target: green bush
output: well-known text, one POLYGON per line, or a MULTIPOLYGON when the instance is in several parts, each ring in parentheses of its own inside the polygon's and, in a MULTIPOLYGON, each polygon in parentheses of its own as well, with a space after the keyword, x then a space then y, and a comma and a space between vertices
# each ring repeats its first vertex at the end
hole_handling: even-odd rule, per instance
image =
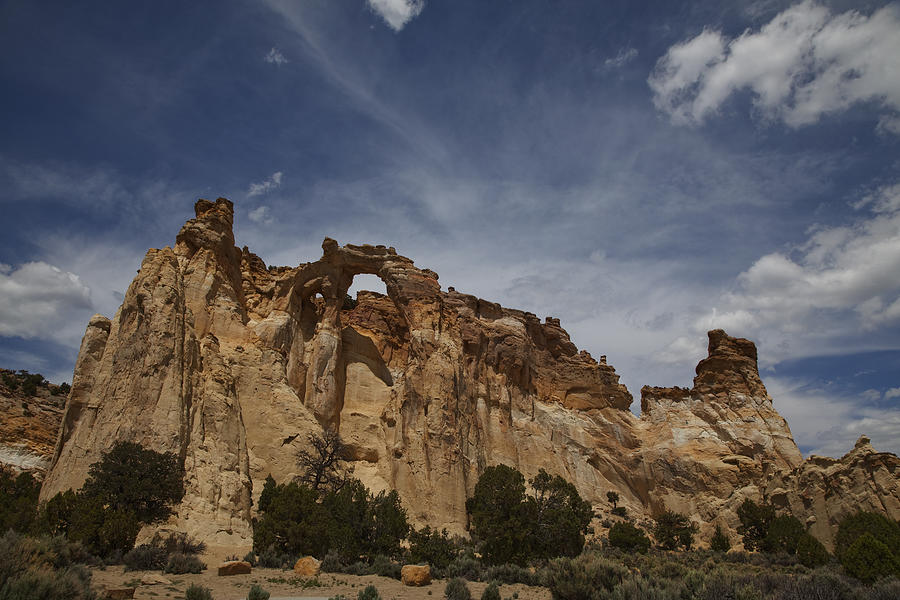
POLYGON ((775 508, 766 504, 758 505, 750 499, 745 499, 736 512, 741 523, 737 530, 742 536, 744 547, 749 551, 762 549, 763 541, 768 534, 770 524, 775 518, 775 508))
POLYGON ((11 529, 24 534, 32 528, 37 510, 40 487, 40 482, 36 481, 30 473, 21 473, 16 476, 0 466, 0 533, 11 529))
POLYGON ((529 559, 577 555, 583 549, 584 537, 593 515, 590 503, 582 500, 574 485, 558 476, 551 476, 542 469, 530 482, 535 495, 526 495, 523 475, 519 471, 504 464, 486 468, 476 484, 473 496, 466 501, 466 508, 471 517, 473 536, 479 540, 482 557, 488 564, 514 563, 524 565, 529 559))
POLYGON ((690 550, 693 544, 694 536, 698 529, 697 525, 691 522, 689 518, 685 515, 671 511, 666 511, 655 519, 655 525, 653 531, 657 542, 662 549, 669 550, 674 550, 681 547, 685 550, 690 550))
POLYGON ((168 561, 168 553, 163 549, 149 544, 145 544, 136 547, 124 555, 123 560, 125 567, 125 571, 148 570, 164 570, 168 561))
POLYGON ((91 465, 82 491, 85 495, 99 499, 102 504, 113 510, 133 513, 140 523, 152 523, 164 520, 171 514, 172 506, 180 502, 184 494, 183 471, 175 453, 159 453, 130 442, 118 442, 108 451, 102 454, 100 461, 91 465))
POLYGON ((279 552, 273 544, 257 554, 257 561, 260 567, 267 568, 286 569, 291 568, 296 561, 296 555, 279 552))
POLYGON ((867 531, 857 538, 842 554, 841 562, 844 568, 849 575, 866 583, 870 583, 882 578, 893 576, 900 577, 900 562, 891 552, 888 546, 867 531))
POLYGON ((320 564, 320 571, 327 573, 342 573, 345 566, 340 556, 336 553, 330 552, 323 557, 320 564))
POLYGON ((843 560, 843 553, 847 551, 855 541, 865 533, 869 534, 886 546, 893 556, 900 558, 900 525, 884 516, 876 513, 860 511, 843 519, 839 525, 835 540, 835 552, 838 559, 843 560))
POLYGON ((766 552, 773 553, 784 552, 791 555, 796 554, 798 544, 800 540, 806 533, 804 526, 797 518, 789 515, 783 515, 775 518, 769 523, 768 530, 759 545, 760 549, 766 552))
POLYGON ((615 507, 611 510, 611 514, 618 516, 622 518, 626 518, 627 516, 627 511, 625 507, 615 507))
POLYGON ((610 528, 608 537, 609 543, 612 547, 619 548, 628 552, 635 552, 646 553, 650 545, 650 540, 642 530, 627 522, 620 522, 615 524, 610 528))
POLYGON ((639 577, 627 579, 610 593, 604 596, 610 600, 681 600, 685 597, 682 593, 683 586, 675 582, 665 580, 657 581, 639 577))
POLYGON ((166 535, 156 532, 148 544, 163 550, 168 554, 178 552, 185 554, 200 554, 206 550, 206 544, 193 538, 184 532, 173 532, 166 535))
POLYGON ((728 536, 724 533, 719 525, 717 525, 713 536, 710 543, 710 549, 715 552, 727 553, 731 546, 728 536))
POLYGON ((492 581, 484 590, 481 597, 481 600, 501 600, 498 583, 492 581))
POLYGON ((553 600, 589 600, 597 597, 603 590, 610 592, 628 576, 628 569, 622 565, 604 558, 589 554, 583 554, 575 558, 558 558, 549 562, 545 571, 545 585, 550 589, 553 600))
POLYGON ((187 589, 185 595, 185 600, 213 600, 210 589, 192 583, 187 589))
POLYGON ((195 556, 177 552, 170 555, 164 570, 165 573, 174 574, 184 574, 188 573, 197 574, 201 573, 207 566, 195 556))
POLYGON ((374 585, 369 585, 358 593, 357 600, 382 600, 380 595, 377 589, 374 585))
POLYGON ((473 581, 477 581, 481 579, 481 575, 483 571, 483 566, 477 559, 467 556, 460 556, 448 565, 442 574, 439 570, 434 574, 437 576, 442 575, 449 578, 456 577, 461 577, 473 581))
POLYGON ((409 557, 411 562, 429 564, 433 569, 444 570, 456 558, 457 551, 446 530, 438 531, 426 526, 421 531, 411 530, 409 534, 409 557))
POLYGON ((247 600, 269 600, 270 596, 269 592, 264 590, 261 586, 257 584, 253 584, 250 589, 248 595, 247 600))
POLYGON ((815 568, 827 564, 830 557, 824 545, 817 539, 809 533, 804 533, 800 538, 797 545, 796 552, 797 557, 802 564, 809 568, 815 568))
POLYGON ((446 600, 471 600, 471 593, 464 579, 456 577, 449 580, 444 591, 444 596, 446 600))

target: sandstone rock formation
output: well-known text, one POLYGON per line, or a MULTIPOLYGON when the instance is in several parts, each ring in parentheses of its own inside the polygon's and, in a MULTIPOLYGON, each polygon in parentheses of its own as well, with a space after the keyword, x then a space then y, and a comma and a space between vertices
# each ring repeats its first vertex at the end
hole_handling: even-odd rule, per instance
MULTIPOLYGON (((51 471, 41 492, 44 498, 84 482, 88 466, 117 440, 136 441, 156 450, 176 452, 185 465, 187 494, 169 525, 214 544, 247 543, 254 504, 267 474, 282 482, 297 475, 296 455, 312 432, 335 427, 349 447, 353 474, 374 491, 398 489, 413 522, 463 533, 466 525, 464 503, 485 466, 505 462, 532 478, 541 468, 574 482, 584 497, 606 511, 606 491, 618 490, 621 504, 634 514, 645 517, 667 508, 688 512, 707 527, 717 522, 734 527, 734 510, 744 497, 761 497, 778 477, 797 496, 825 494, 815 485, 806 490, 800 453, 759 378, 753 343, 710 331, 710 356, 699 363, 693 389, 643 388, 641 419, 629 412, 632 399, 611 366, 576 348, 555 318, 545 320, 439 286, 437 274, 383 246, 342 246, 326 238, 321 259, 294 267, 267 267, 258 256, 234 246, 231 203, 223 199, 200 201, 172 247, 149 251, 115 318, 92 317, 83 340, 51 471), (376 274, 385 284, 388 294, 359 293, 355 308, 344 309, 344 297, 355 275, 376 274)), ((857 486, 897 519, 897 487, 857 486)))
POLYGON ((14 471, 28 471, 39 477, 50 467, 59 427, 63 414, 66 395, 58 386, 43 384, 30 391, 23 385, 27 377, 7 369, 0 369, 0 467, 10 468, 14 471))

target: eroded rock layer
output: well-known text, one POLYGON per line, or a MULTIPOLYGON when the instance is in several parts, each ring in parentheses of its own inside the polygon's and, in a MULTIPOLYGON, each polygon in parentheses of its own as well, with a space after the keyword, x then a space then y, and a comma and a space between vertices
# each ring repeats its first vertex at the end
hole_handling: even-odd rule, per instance
MULTIPOLYGON (((326 238, 321 259, 294 267, 267 267, 258 256, 234 246, 231 202, 198 201, 195 217, 180 230, 174 247, 149 251, 115 318, 93 317, 84 336, 54 460, 41 496, 82 485, 89 465, 117 440, 137 441, 156 450, 176 452, 185 465, 187 493, 170 525, 213 543, 244 543, 250 539, 253 503, 267 474, 282 482, 297 475, 295 457, 310 433, 336 427, 349 447, 353 474, 374 490, 398 489, 413 521, 462 533, 466 527, 465 500, 486 465, 512 464, 530 478, 542 468, 575 482, 584 498, 607 510, 606 491, 617 490, 626 509, 645 518, 665 508, 687 512, 704 524, 735 525, 734 510, 743 497, 763 495, 777 475, 793 493, 824 494, 816 485, 802 493, 801 454, 758 377, 754 344, 711 331, 709 357, 699 364, 693 389, 643 388, 641 419, 629 412, 632 399, 611 366, 576 348, 557 320, 514 310, 439 286, 437 274, 383 246, 342 246, 326 238), (385 283, 387 295, 361 292, 353 309, 345 309, 344 298, 355 274, 375 274, 385 283)), ((865 493, 877 498, 897 518, 897 489, 870 486, 865 493)))

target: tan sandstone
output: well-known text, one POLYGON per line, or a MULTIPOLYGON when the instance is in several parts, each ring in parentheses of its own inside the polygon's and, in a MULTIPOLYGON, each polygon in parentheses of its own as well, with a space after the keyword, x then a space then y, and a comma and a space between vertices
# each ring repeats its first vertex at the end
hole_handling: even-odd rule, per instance
POLYGON ((295 458, 310 434, 335 427, 350 448, 352 473, 374 491, 397 489, 413 523, 465 534, 465 501, 486 466, 502 463, 517 467, 528 479, 543 469, 571 480, 598 511, 609 511, 606 492, 614 489, 629 513, 645 520, 665 509, 689 513, 701 524, 704 539, 717 523, 734 530, 736 508, 744 498, 762 499, 777 481, 788 504, 810 502, 809 514, 825 522, 854 504, 877 507, 894 519, 900 518, 893 456, 841 459, 850 486, 859 496, 840 505, 801 454, 760 379, 753 342, 710 331, 709 356, 698 364, 693 388, 643 388, 640 419, 629 412, 632 397, 609 364, 577 349, 556 318, 544 319, 449 289, 442 290, 436 274, 385 246, 344 245, 326 238, 321 259, 294 267, 267 267, 259 257, 234 245, 232 204, 221 198, 215 202, 200 200, 171 248, 149 250, 117 313, 111 320, 97 315, 90 321, 81 348, 51 470, 42 489, 42 498, 82 485, 90 465, 117 440, 136 441, 155 450, 175 452, 185 466, 187 494, 166 528, 180 529, 212 545, 248 544, 255 505, 267 474, 282 483, 298 475, 295 458), (385 283, 387 295, 361 291, 352 310, 343 309, 344 297, 355 275, 374 274, 385 283), (865 484, 869 471, 892 483, 865 484))
POLYGON ((401 569, 401 582, 407 586, 426 586, 431 584, 430 565, 404 565, 401 569))
POLYGON ((319 575, 320 571, 320 561, 311 556, 307 556, 298 559, 293 568, 294 573, 302 577, 314 577, 319 575))

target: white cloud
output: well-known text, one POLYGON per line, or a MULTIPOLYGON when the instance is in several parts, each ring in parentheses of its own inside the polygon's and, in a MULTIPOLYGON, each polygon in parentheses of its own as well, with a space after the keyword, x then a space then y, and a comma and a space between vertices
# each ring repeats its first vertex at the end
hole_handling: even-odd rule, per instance
POLYGON ((271 224, 273 221, 269 207, 263 205, 254 209, 249 212, 248 217, 254 223, 266 225, 271 224))
POLYGON ((839 457, 852 449, 855 442, 862 434, 868 436, 876 450, 900 453, 900 412, 865 406, 875 399, 871 389, 855 396, 844 396, 826 388, 813 386, 802 380, 773 377, 764 377, 764 382, 776 408, 787 420, 797 444, 812 454, 839 457))
POLYGON ((17 336, 25 338, 56 339, 62 329, 66 329, 74 316, 81 316, 92 308, 90 291, 77 275, 62 270, 44 262, 28 262, 13 270, 8 264, 0 267, 0 336, 17 336))
POLYGON ((272 47, 268 53, 264 57, 265 62, 279 66, 285 64, 289 62, 283 54, 276 47, 272 47))
POLYGON ((884 395, 884 399, 887 400, 900 397, 900 387, 889 388, 889 389, 885 391, 884 395))
POLYGON ((767 340, 774 351, 766 359, 774 361, 798 350, 797 344, 824 351, 828 347, 819 345, 823 340, 834 339, 858 330, 872 331, 900 324, 900 218, 900 186, 886 186, 854 206, 869 208, 868 214, 853 224, 839 227, 822 227, 812 230, 807 240, 790 252, 776 252, 761 257, 748 269, 738 276, 735 289, 720 297, 720 305, 697 321, 697 330, 721 327, 767 340))
POLYGON ((251 183, 248 189, 247 196, 250 198, 263 195, 281 186, 283 174, 279 171, 274 173, 268 178, 261 182, 257 183, 251 183))
POLYGON ((616 56, 609 58, 604 61, 604 66, 607 68, 616 69, 621 67, 635 59, 638 55, 638 50, 632 47, 626 49, 624 48, 620 49, 616 56))
POLYGON ((417 16, 422 10, 424 6, 424 0, 367 0, 369 7, 383 18, 386 23, 395 31, 400 31, 411 20, 417 16))
POLYGON ((900 9, 895 5, 885 6, 868 17, 853 10, 835 16, 825 7, 808 0, 780 13, 758 31, 748 31, 730 40, 718 32, 706 30, 693 38, 673 46, 658 62, 648 81, 654 95, 654 104, 677 124, 696 124, 716 113, 733 94, 745 89, 751 92, 755 108, 763 118, 781 120, 793 128, 814 123, 823 115, 844 110, 859 102, 872 102, 880 105, 884 112, 879 123, 879 131, 900 133, 900 60, 900 9))

